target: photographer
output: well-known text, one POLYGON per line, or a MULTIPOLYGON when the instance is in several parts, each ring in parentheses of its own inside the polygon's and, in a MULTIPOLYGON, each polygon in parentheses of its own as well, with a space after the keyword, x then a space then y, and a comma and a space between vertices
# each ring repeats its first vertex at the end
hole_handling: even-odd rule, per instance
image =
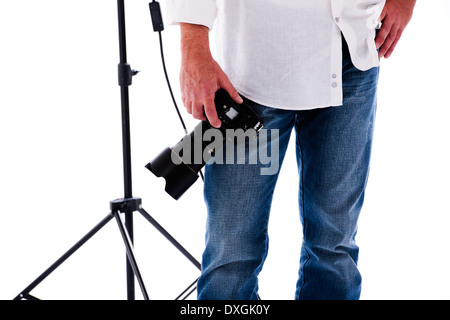
MULTIPOLYGON (((296 299, 360 299, 361 277, 357 267, 359 249, 355 242, 358 218, 363 204, 368 175, 376 108, 379 58, 391 55, 412 15, 416 0, 329 0, 309 1, 287 0, 168 0, 171 23, 180 23, 182 60, 180 77, 183 102, 188 112, 200 120, 208 119, 212 126, 220 127, 214 104, 215 91, 224 88, 238 104, 246 100, 263 119, 265 128, 279 130, 279 163, 281 167, 293 127, 296 132, 296 145, 299 180, 299 205, 303 231, 299 276, 296 299), (216 21, 218 48, 218 63, 213 59, 209 45, 209 33, 216 21), (380 21, 383 25, 376 35, 376 27, 380 21)), ((206 246, 202 263, 202 274, 198 283, 198 299, 257 299, 259 275, 268 251, 268 221, 272 197, 278 175, 260 175, 260 165, 243 165, 234 163, 206 165, 205 178, 205 199, 208 210, 206 246)))

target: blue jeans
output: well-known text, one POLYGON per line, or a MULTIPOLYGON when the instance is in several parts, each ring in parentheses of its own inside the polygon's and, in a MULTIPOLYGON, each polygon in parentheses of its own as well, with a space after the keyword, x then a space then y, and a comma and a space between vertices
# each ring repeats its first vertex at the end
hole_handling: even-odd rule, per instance
MULTIPOLYGON (((354 67, 344 46, 343 69, 343 92, 344 98, 342 106, 302 111, 281 110, 263 106, 247 100, 263 118, 265 130, 279 129, 279 137, 276 142, 268 139, 267 146, 269 150, 274 142, 278 143, 278 165, 281 166, 288 144, 292 128, 296 133, 296 146, 299 180, 299 201, 300 217, 303 227, 303 241, 301 249, 299 276, 295 299, 327 299, 338 300, 359 299, 361 290, 361 276, 357 267, 359 249, 355 241, 358 219, 363 203, 366 184, 368 179, 373 130, 376 110, 376 94, 379 68, 363 72, 354 67)), ((208 212, 206 242, 202 265, 202 273, 198 283, 198 300, 219 300, 223 299, 238 300, 257 299, 258 285, 258 275, 262 269, 268 250, 268 222, 272 198, 279 171, 272 175, 262 175, 260 168, 269 166, 261 164, 213 164, 206 165, 204 194, 208 212)))

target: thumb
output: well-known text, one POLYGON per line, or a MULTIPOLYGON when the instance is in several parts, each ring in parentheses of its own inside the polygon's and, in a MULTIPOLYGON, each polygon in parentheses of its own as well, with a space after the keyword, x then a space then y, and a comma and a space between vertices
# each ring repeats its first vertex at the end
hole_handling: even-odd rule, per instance
POLYGON ((243 99, 242 98, 239 94, 238 92, 232 84, 231 82, 225 74, 224 75, 224 76, 219 83, 221 87, 222 88, 227 91, 230 96, 236 103, 241 104, 243 103, 243 99))

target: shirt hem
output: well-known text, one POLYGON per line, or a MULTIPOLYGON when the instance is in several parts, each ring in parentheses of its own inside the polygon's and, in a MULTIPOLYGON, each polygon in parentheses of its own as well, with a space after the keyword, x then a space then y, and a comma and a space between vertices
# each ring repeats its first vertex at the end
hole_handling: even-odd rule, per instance
POLYGON ((320 103, 302 106, 300 107, 287 106, 269 102, 259 98, 240 89, 237 86, 236 88, 240 95, 251 101, 264 106, 276 109, 298 111, 320 109, 331 107, 338 107, 343 105, 343 101, 331 101, 328 104, 324 103, 320 103))

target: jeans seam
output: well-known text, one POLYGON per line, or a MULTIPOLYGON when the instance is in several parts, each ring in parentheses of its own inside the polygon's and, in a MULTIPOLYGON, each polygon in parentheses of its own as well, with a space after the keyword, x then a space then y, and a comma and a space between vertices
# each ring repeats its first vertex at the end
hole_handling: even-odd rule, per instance
MULTIPOLYGON (((303 214, 303 238, 305 239, 307 225, 305 209, 304 184, 304 165, 303 152, 300 134, 300 125, 297 131, 297 141, 300 151, 300 156, 301 166, 300 170, 301 170, 300 180, 301 202, 301 207, 302 205, 301 212, 302 216, 303 214)), ((310 254, 307 249, 305 244, 305 247, 305 251, 307 255, 307 258, 301 269, 302 278, 302 282, 301 286, 299 290, 298 299, 300 300, 302 293, 303 288, 305 284, 305 274, 304 270, 307 263, 309 262, 310 258, 310 254)))

